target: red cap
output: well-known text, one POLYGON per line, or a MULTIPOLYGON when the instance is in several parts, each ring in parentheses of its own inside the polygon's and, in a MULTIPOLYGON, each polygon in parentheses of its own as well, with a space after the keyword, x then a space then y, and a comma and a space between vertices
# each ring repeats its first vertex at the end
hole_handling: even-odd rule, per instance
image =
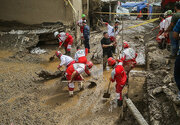
POLYGON ((89 69, 91 69, 93 65, 94 64, 90 61, 86 61, 88 62, 86 64, 89 69))
POLYGON ((126 42, 124 42, 123 45, 124 48, 129 48, 129 44, 126 42))
POLYGON ((62 55, 63 54, 59 51, 56 51, 55 55, 60 58, 62 55))
POLYGON ((108 65, 111 66, 115 65, 116 64, 116 60, 114 58, 110 57, 108 59, 108 65))

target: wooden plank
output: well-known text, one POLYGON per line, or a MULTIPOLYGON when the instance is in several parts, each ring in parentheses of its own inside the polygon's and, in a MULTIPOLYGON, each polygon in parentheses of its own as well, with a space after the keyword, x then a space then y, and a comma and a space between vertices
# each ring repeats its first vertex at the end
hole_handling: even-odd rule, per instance
POLYGON ((142 115, 138 110, 131 100, 130 98, 125 98, 127 97, 124 98, 127 105, 129 109, 132 113, 135 118, 139 124, 140 125, 148 125, 148 124, 142 115))

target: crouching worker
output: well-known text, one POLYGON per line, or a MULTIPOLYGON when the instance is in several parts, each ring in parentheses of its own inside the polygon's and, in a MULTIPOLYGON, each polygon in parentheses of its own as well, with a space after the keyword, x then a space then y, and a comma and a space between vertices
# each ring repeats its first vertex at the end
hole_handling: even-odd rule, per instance
POLYGON ((129 72, 134 68, 137 62, 136 61, 137 54, 134 49, 130 48, 128 43, 126 42, 124 42, 123 45, 124 50, 123 51, 121 59, 123 62, 123 66, 126 72, 127 76, 129 76, 129 72))
POLYGON ((56 31, 54 34, 54 36, 58 39, 59 43, 59 50, 62 46, 63 45, 65 49, 65 55, 70 55, 70 53, 72 46, 73 42, 73 38, 69 33, 61 32, 60 33, 56 31))
POLYGON ((77 48, 77 52, 76 52, 74 57, 76 62, 77 63, 81 63, 86 64, 87 62, 87 58, 86 57, 87 53, 85 53, 85 50, 81 49, 78 47, 77 48))
MULTIPOLYGON (((69 95, 72 96, 73 96, 74 86, 75 88, 74 83, 73 81, 82 81, 84 80, 82 76, 80 75, 84 72, 88 75, 90 76, 90 72, 89 69, 91 69, 93 65, 93 63, 89 61, 89 62, 86 63, 88 64, 76 63, 68 67, 66 71, 66 78, 69 82, 68 85, 69 91, 69 95)), ((78 85, 80 90, 84 89, 83 88, 83 82, 82 82, 78 85)))
POLYGON ((108 59, 108 65, 113 67, 113 69, 111 73, 111 78, 109 79, 113 82, 116 81, 116 97, 118 105, 118 106, 122 106, 123 101, 121 100, 123 100, 122 97, 122 91, 124 86, 125 86, 127 78, 126 73, 122 65, 123 65, 123 62, 120 60, 119 59, 116 63, 116 60, 111 57, 109 58, 108 59))
POLYGON ((63 65, 67 67, 65 68, 67 68, 71 65, 75 63, 75 62, 70 56, 64 55, 59 51, 56 51, 55 55, 59 58, 61 62, 58 66, 57 69, 60 69, 63 65))

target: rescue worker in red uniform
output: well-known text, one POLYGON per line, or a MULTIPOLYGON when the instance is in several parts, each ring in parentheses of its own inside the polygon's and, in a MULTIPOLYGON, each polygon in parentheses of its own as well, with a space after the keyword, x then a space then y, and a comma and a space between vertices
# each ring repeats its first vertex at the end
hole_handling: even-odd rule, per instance
MULTIPOLYGON (((93 63, 89 61, 85 64, 81 63, 76 63, 72 65, 69 66, 66 71, 66 79, 70 81, 68 84, 69 91, 69 95, 72 96, 73 96, 74 86, 75 88, 74 83, 73 81, 81 81, 85 79, 79 74, 82 74, 84 72, 88 75, 90 76, 90 72, 89 69, 91 69, 93 65, 93 63)), ((79 88, 80 90, 83 89, 83 83, 82 81, 79 85, 79 88)))
POLYGON ((162 50, 162 43, 165 38, 163 33, 164 33, 165 24, 164 15, 165 14, 161 14, 159 17, 160 21, 160 24, 156 27, 151 30, 153 31, 158 28, 160 29, 158 35, 157 34, 156 41, 158 42, 160 50, 161 48, 162 50))
POLYGON ((58 66, 57 69, 60 69, 63 65, 67 67, 65 68, 67 68, 71 65, 75 63, 75 59, 74 61, 70 56, 64 55, 59 51, 56 51, 55 55, 61 60, 61 62, 58 66))
POLYGON ((129 72, 134 68, 137 62, 136 61, 137 54, 134 49, 130 48, 129 49, 129 44, 126 42, 124 42, 123 45, 124 48, 121 59, 123 62, 123 66, 126 72, 127 76, 129 76, 129 72))
POLYGON ((123 101, 122 95, 122 91, 124 86, 125 86, 127 78, 126 73, 123 67, 123 62, 120 60, 117 61, 111 57, 109 58, 108 59, 108 65, 113 67, 114 68, 111 73, 111 78, 109 79, 113 82, 117 81, 116 82, 116 97, 118 105, 118 106, 122 106, 122 99, 123 101))
POLYGON ((86 57, 87 53, 85 53, 85 50, 81 49, 78 47, 77 48, 77 52, 76 52, 74 57, 76 62, 77 63, 81 63, 86 64, 87 62, 87 58, 86 57))
POLYGON ((56 31, 54 34, 54 36, 58 39, 59 43, 59 50, 62 46, 63 45, 65 49, 65 53, 66 51, 65 55, 70 55, 70 53, 72 46, 73 42, 73 38, 69 33, 61 32, 60 33, 56 31))

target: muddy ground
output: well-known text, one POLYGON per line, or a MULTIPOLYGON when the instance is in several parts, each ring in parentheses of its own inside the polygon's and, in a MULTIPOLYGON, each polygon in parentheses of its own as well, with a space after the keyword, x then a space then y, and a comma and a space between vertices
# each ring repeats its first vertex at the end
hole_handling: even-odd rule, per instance
MULTIPOLYGON (((107 88, 111 70, 102 71, 102 53, 100 44, 100 40, 102 37, 102 32, 107 30, 103 27, 101 32, 91 32, 91 54, 88 55, 88 59, 93 61, 96 63, 92 69, 92 77, 85 76, 86 80, 92 80, 96 82, 97 86, 91 89, 88 88, 89 83, 85 83, 85 90, 79 91, 76 84, 75 94, 73 98, 68 97, 68 93, 67 84, 61 82, 59 78, 48 80, 39 79, 36 73, 42 70, 46 70, 50 72, 54 72, 57 71, 56 67, 61 62, 57 59, 52 62, 49 62, 49 57, 54 53, 57 48, 57 45, 40 45, 41 48, 46 49, 48 53, 38 55, 34 55, 27 52, 16 52, 18 51, 13 49, 7 50, 1 48, 0 53, 0 124, 5 125, 11 124, 14 125, 25 125, 23 124, 32 125, 79 125, 117 125, 134 125, 138 124, 132 115, 130 111, 124 108, 124 118, 120 117, 120 113, 122 112, 122 108, 117 108, 113 102, 114 96, 114 82, 111 86, 111 93, 112 97, 108 100, 104 100, 102 97, 107 88)), ((159 50, 156 44, 148 47, 145 42, 149 43, 150 39, 155 36, 147 34, 154 25, 151 23, 124 32, 124 39, 130 42, 131 46, 136 49, 139 54, 139 61, 138 65, 130 74, 129 85, 130 85, 128 94, 141 113, 149 124, 164 125, 171 125, 180 123, 175 108, 173 107, 174 103, 166 97, 162 91, 158 96, 154 95, 155 99, 150 96, 151 91, 159 87, 169 84, 170 83, 163 83, 163 76, 168 74, 172 75, 173 69, 173 61, 169 62, 165 67, 162 67, 164 63, 157 61, 158 56, 166 56, 170 52, 159 50), (145 63, 145 59, 148 59, 148 64, 145 63), (155 47, 155 49, 148 49, 151 47, 155 47), (159 70, 154 73, 155 68, 159 70), (148 70, 146 70, 147 64, 148 66, 148 70), (164 72, 160 71, 164 68, 164 72), (167 69, 169 72, 165 73, 167 69), (158 77, 154 76, 158 75, 158 77)), ((141 23, 144 21, 135 21, 129 20, 124 22, 125 26, 129 26, 141 23)), ((171 87, 174 93, 178 91, 172 79, 171 83, 172 83, 171 87)), ((124 90, 124 96, 127 92, 127 86, 124 90)), ((119 43, 119 48, 122 46, 120 41, 119 43)), ((121 42, 121 37, 117 37, 121 42)), ((155 43, 153 38, 151 43, 155 43)), ((75 51, 74 47, 72 51, 75 51)))

